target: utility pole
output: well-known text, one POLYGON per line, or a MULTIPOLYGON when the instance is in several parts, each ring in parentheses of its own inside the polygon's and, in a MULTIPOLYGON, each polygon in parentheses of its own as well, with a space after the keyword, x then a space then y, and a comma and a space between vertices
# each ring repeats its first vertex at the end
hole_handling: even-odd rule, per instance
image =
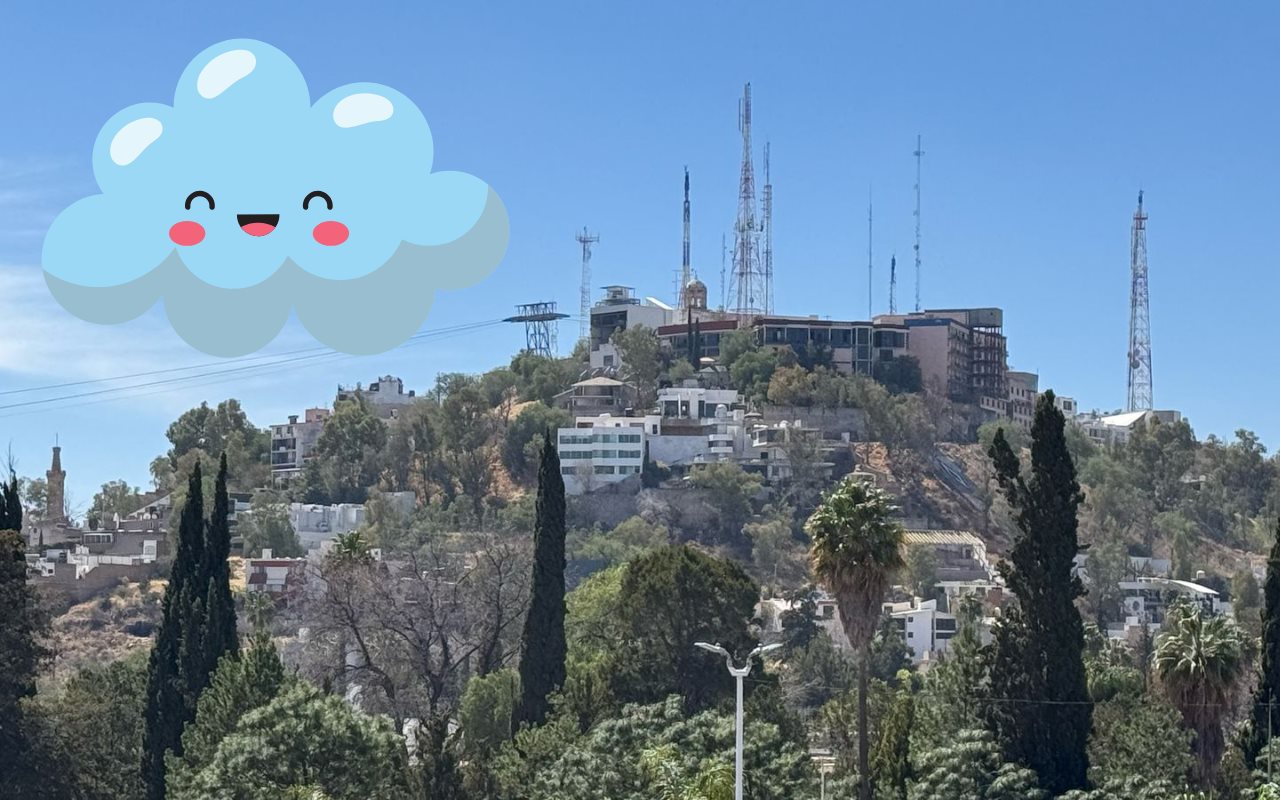
POLYGON ((1138 193, 1138 205, 1133 217, 1131 232, 1131 296, 1128 362, 1128 388, 1127 411, 1149 410, 1153 408, 1152 368, 1151 351, 1152 347, 1150 327, 1146 233, 1146 222, 1148 218, 1143 209, 1143 191, 1138 193))
POLYGON ((584 225, 583 231, 575 237, 582 247, 582 269, 580 303, 580 341, 587 342, 590 335, 591 281, 590 263, 591 255, 591 245, 599 241, 599 236, 591 234, 584 225))
POLYGON ((924 152, 921 145, 921 137, 918 133, 917 140, 917 147, 913 154, 916 159, 916 168, 915 196, 916 202, 914 214, 915 220, 915 241, 914 245, 915 265, 915 311, 919 312, 921 308, 920 286, 921 278, 921 165, 924 152))

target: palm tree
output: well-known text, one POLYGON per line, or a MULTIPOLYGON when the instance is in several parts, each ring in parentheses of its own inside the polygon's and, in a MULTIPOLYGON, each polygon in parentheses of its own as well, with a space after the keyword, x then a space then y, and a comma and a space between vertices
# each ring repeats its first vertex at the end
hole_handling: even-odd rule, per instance
POLYGON ((1206 616, 1197 608, 1188 604, 1176 604, 1169 612, 1164 629, 1158 638, 1153 658, 1154 668, 1170 700, 1180 711, 1186 724, 1195 732, 1194 750, 1197 759, 1194 778, 1203 788, 1210 785, 1225 746, 1223 722, 1229 703, 1243 676, 1246 667, 1242 635, 1236 624, 1226 616, 1206 616))
POLYGON ((705 768, 688 778, 684 775, 678 752, 673 745, 666 744, 641 752, 641 765, 649 783, 648 787, 654 800, 731 800, 734 790, 734 772, 727 762, 720 762, 705 768))
POLYGON ((854 476, 848 476, 826 496, 807 522, 805 528, 811 539, 811 563, 816 578, 835 598, 843 628, 858 657, 859 675, 858 697, 859 739, 858 767, 860 800, 871 800, 871 791, 868 769, 869 752, 867 710, 869 650, 880 619, 883 599, 895 572, 904 566, 902 526, 889 518, 896 510, 888 494, 854 476))

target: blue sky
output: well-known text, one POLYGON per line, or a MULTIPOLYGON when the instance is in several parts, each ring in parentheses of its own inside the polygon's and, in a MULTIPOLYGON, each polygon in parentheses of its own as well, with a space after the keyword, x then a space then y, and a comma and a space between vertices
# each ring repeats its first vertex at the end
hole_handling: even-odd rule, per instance
MULTIPOLYGON (((1005 307, 1012 367, 1040 372, 1043 385, 1105 410, 1124 404, 1129 222, 1139 187, 1148 197, 1155 404, 1184 410, 1200 436, 1248 426, 1274 445, 1280 432, 1269 401, 1277 386, 1270 322, 1280 280, 1272 234, 1280 215, 1277 80, 1279 9, 1264 3, 892 3, 518 3, 277 4, 258 2, 199 6, 149 2, 69 7, 14 3, 0 11, 0 392, 211 361, 179 340, 158 313, 113 328, 82 324, 52 302, 37 270, 42 233, 59 209, 94 190, 89 163, 93 139, 108 116, 136 101, 170 102, 179 74, 194 54, 223 39, 251 36, 282 48, 307 75, 313 98, 343 83, 372 80, 412 97, 433 127, 437 168, 479 175, 502 195, 511 216, 511 249, 494 276, 474 288, 440 294, 425 330, 506 317, 516 303, 552 299, 576 314, 579 262, 574 233, 586 225, 602 236, 593 261, 596 286, 617 282, 668 299, 679 266, 682 168, 692 171, 694 269, 718 292, 721 236, 733 223, 740 152, 736 104, 744 81, 754 85, 756 144, 771 141, 775 207, 775 305, 780 312, 859 318, 866 316, 866 198, 875 196, 876 313, 887 309, 887 260, 898 254, 900 306, 909 305, 915 135, 924 135, 923 304, 927 307, 994 305, 1005 307)), ((112 403, 100 396, 0 410, 0 442, 9 442, 23 474, 43 474, 55 435, 60 436, 74 500, 83 506, 99 483, 119 476, 145 486, 149 459, 166 449, 165 427, 185 407, 236 395, 261 426, 331 400, 335 386, 398 373, 415 389, 427 389, 438 372, 484 369, 506 361, 524 340, 515 327, 496 326, 375 356, 305 363, 272 373, 222 376, 216 383, 163 385, 112 403)), ((314 344, 292 323, 266 352, 284 352, 314 344)), ((0 396, 0 406, 102 387, 0 396)), ((577 326, 565 323, 560 340, 571 343, 577 326)))

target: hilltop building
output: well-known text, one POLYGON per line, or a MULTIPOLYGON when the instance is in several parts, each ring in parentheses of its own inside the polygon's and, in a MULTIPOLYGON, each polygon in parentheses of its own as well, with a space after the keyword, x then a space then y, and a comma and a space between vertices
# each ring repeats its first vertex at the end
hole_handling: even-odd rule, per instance
POLYGON ((386 420, 395 417, 399 411, 405 409, 417 400, 416 392, 412 390, 405 392, 403 381, 399 377, 389 375, 381 377, 364 388, 358 383, 353 387, 339 386, 335 403, 353 399, 358 395, 364 398, 378 417, 386 420))
POLYGON ((279 482, 297 477, 304 470, 306 461, 311 457, 321 435, 325 423, 332 413, 326 408, 310 408, 305 410, 302 421, 297 415, 290 415, 287 423, 271 425, 271 469, 273 479, 279 482))

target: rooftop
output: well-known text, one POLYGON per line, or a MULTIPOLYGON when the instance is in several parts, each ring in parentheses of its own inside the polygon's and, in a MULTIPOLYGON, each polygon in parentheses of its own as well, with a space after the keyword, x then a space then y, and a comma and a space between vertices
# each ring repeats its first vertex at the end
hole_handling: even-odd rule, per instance
POLYGON ((985 546, 981 538, 969 531, 947 530, 906 530, 904 540, 906 544, 957 545, 977 546, 981 547, 985 546))

